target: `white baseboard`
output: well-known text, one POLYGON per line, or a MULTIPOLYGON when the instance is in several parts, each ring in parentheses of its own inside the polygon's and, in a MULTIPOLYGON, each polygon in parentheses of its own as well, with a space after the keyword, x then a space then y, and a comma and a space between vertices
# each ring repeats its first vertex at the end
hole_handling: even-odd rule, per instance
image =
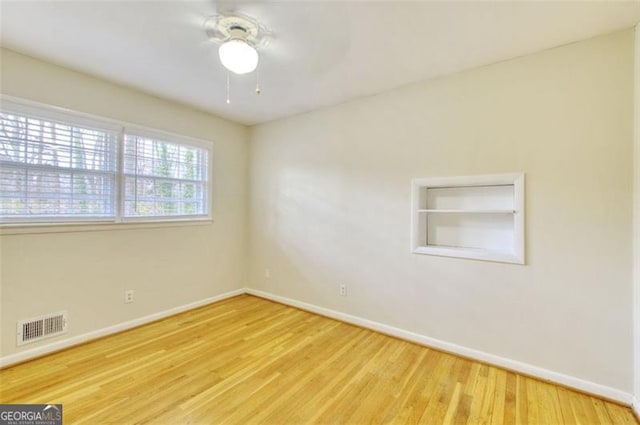
POLYGON ((244 294, 246 289, 239 289, 184 305, 175 307, 170 309, 118 324, 80 335, 53 342, 49 344, 37 347, 0 358, 0 368, 35 358, 76 345, 92 340, 129 329, 173 315, 232 297, 244 294))
MULTIPOLYGON (((634 400, 631 394, 620 390, 532 365, 433 338, 345 313, 325 308, 258 290, 247 288, 245 293, 274 301, 365 328, 422 345, 476 360, 546 381, 558 384, 630 406, 634 400)), ((633 409, 637 409, 636 403, 633 409)))
POLYGON ((638 421, 640 421, 640 398, 639 400, 638 396, 635 396, 633 397, 632 398, 632 402, 631 407, 638 421))

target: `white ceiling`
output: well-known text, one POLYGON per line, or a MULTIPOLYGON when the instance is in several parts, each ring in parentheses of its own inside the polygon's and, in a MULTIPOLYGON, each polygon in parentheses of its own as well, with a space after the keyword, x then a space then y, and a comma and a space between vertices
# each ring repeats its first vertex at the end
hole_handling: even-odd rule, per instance
POLYGON ((396 87, 477 66, 496 62, 632 26, 640 20, 640 0, 623 2, 607 1, 422 1, 322 1, 228 2, 174 0, 170 1, 1 1, 0 38, 4 47, 187 104, 245 124, 259 123, 385 91, 396 87), (231 105, 225 102, 226 73, 217 59, 217 45, 207 39, 203 26, 206 16, 235 12, 255 18, 271 32, 270 44, 260 52, 259 72, 262 95, 255 95, 255 74, 231 77, 231 105))

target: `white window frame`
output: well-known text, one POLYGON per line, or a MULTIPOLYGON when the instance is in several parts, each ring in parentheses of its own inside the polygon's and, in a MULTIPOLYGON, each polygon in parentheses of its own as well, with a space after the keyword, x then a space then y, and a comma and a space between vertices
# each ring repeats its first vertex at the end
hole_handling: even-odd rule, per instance
POLYGON ((165 225, 178 224, 194 224, 212 221, 213 151, 214 142, 208 141, 111 119, 6 95, 0 93, 0 110, 32 116, 84 126, 117 132, 115 183, 113 197, 115 217, 106 219, 101 217, 95 218, 56 217, 50 218, 3 218, 0 224, 0 234, 32 233, 31 229, 52 228, 48 230, 44 229, 43 233, 67 231, 98 230, 119 227, 136 227, 147 224, 165 225), (207 166, 206 215, 161 216, 157 217, 123 217, 123 195, 124 187, 123 160, 124 136, 129 131, 140 136, 157 139, 171 143, 188 145, 207 150, 208 162, 207 166))
POLYGON ((117 193, 118 211, 118 216, 122 222, 147 222, 170 221, 180 221, 211 220, 211 206, 212 167, 212 157, 211 144, 198 139, 182 136, 138 126, 129 125, 124 128, 120 145, 120 153, 118 158, 119 166, 117 176, 117 182, 119 189, 117 193), (207 215, 201 215, 163 216, 155 217, 151 216, 141 217, 124 217, 124 205, 123 198, 125 190, 124 167, 123 161, 124 157, 124 136, 127 134, 174 143, 191 146, 207 150, 208 164, 207 168, 206 197, 205 202, 207 210, 207 215))
POLYGON ((411 253, 422 254, 518 264, 525 264, 525 212, 524 191, 525 177, 524 173, 499 174, 463 176, 435 177, 419 178, 412 180, 411 220, 411 253), (507 252, 461 246, 452 246, 428 245, 428 235, 421 234, 427 229, 420 228, 422 214, 425 218, 425 223, 427 223, 429 215, 434 213, 441 214, 486 214, 509 215, 513 216, 513 245, 511 250, 507 252), (503 185, 512 185, 514 190, 513 199, 513 208, 502 210, 480 208, 476 209, 450 210, 429 209, 428 204, 425 209, 421 202, 421 191, 438 188, 461 188, 485 186, 501 186, 503 185), (426 243, 422 242, 424 236, 426 236, 426 243))

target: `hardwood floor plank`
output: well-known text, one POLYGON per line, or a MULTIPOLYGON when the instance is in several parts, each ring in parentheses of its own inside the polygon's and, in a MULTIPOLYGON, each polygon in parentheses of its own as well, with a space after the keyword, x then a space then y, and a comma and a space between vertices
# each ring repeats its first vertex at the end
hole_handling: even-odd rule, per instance
POLYGON ((499 369, 495 369, 495 387, 492 395, 493 399, 493 410, 491 414, 487 419, 487 424, 492 425, 498 424, 503 422, 505 411, 506 394, 507 384, 507 372, 499 369))
POLYGON ((531 403, 531 399, 533 399, 533 396, 528 394, 527 387, 526 378, 522 376, 516 375, 516 423, 519 424, 526 425, 529 423, 529 419, 528 408, 531 403))
MULTIPOLYGON (((506 372, 505 404, 504 410, 503 423, 506 425, 512 425, 516 423, 517 403, 517 378, 515 374, 511 372, 506 372)), ((497 416, 493 422, 495 424, 500 424, 500 418, 497 416)))
POLYGON ((261 424, 491 424, 637 424, 630 409, 606 401, 497 368, 431 349, 248 295, 243 295, 171 317, 0 371, 0 403, 63 403, 65 424, 158 424, 162 425, 261 424))

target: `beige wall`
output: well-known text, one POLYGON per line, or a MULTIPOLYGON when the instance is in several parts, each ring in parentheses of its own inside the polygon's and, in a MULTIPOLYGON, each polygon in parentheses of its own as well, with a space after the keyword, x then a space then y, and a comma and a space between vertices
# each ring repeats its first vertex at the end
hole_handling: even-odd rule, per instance
POLYGON ((633 31, 629 30, 388 92, 252 128, 250 171, 250 287, 351 314, 629 392, 632 391, 633 336, 632 323, 632 265, 633 31), (417 177, 513 172, 526 172, 526 238, 527 262, 525 266, 411 254, 409 250, 410 180, 417 177), (348 285, 348 297, 337 294, 340 282, 348 285), (270 268, 271 278, 265 278, 265 269, 270 268))
MULTIPOLYGON (((62 310, 69 310, 70 328, 67 338, 206 298, 245 286, 245 269, 247 202, 247 165, 248 145, 247 128, 202 112, 5 50, 1 50, 1 93, 6 94, 127 122, 207 140, 213 141, 213 207, 214 223, 194 226, 115 230, 91 232, 18 235, 4 235, 0 237, 1 257, 1 311, 2 357, 18 351, 15 342, 16 320, 62 310), (133 304, 124 305, 124 289, 134 289, 136 298, 133 304)), ((41 344, 47 344, 56 341, 50 338, 41 344)), ((38 345, 30 344, 23 349, 30 349, 38 345)))

